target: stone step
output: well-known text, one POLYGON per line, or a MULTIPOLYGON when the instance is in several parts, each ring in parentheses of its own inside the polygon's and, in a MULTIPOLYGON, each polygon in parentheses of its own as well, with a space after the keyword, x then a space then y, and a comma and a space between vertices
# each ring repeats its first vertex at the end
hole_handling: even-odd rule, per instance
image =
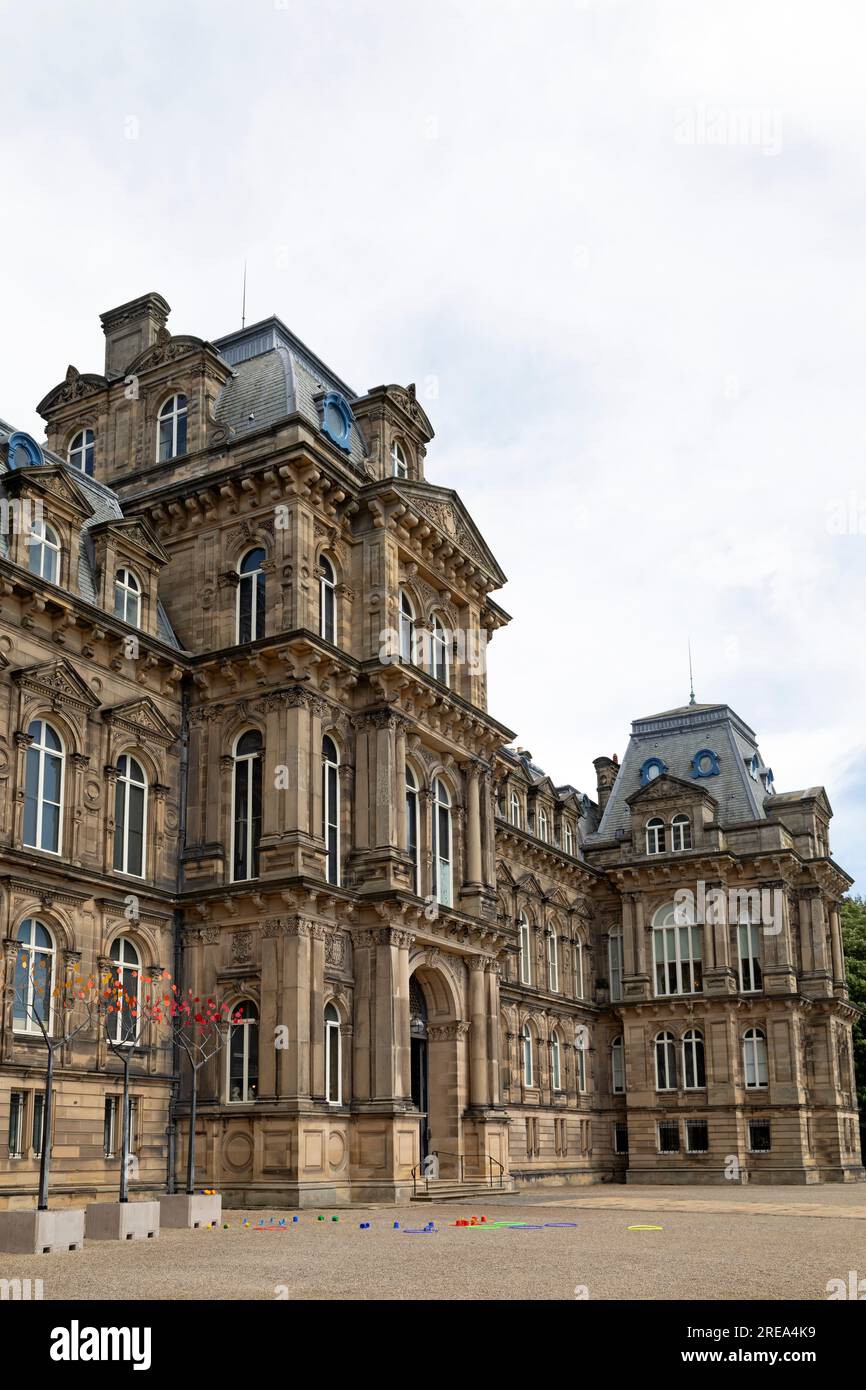
POLYGON ((502 1186, 496 1185, 492 1187, 481 1180, 475 1182, 470 1180, 466 1181, 440 1179, 430 1181, 419 1187, 412 1197, 412 1201, 426 1201, 494 1198, 498 1194, 513 1192, 514 1188, 511 1180, 506 1180, 502 1186))

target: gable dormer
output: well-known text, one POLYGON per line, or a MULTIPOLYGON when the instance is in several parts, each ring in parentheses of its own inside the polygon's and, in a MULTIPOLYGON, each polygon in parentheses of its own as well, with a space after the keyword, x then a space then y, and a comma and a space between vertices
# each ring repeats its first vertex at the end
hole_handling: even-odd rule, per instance
POLYGON ((72 593, 79 592, 79 554, 82 525, 93 515, 93 508, 82 490, 61 465, 49 465, 38 467, 18 468, 3 476, 3 488, 12 513, 12 523, 8 528, 8 559, 22 568, 72 593))
POLYGON ((158 577, 160 569, 168 562, 168 555, 145 521, 133 518, 107 520, 89 528, 93 546, 96 577, 97 601, 103 609, 150 636, 157 635, 158 577))
POLYGON ((378 479, 391 478, 423 481, 426 447, 434 436, 432 425, 417 398, 414 382, 405 388, 397 385, 379 386, 368 391, 366 395, 353 402, 353 413, 362 430, 370 452, 368 463, 370 473, 378 479))
POLYGON ((655 775, 625 800, 631 814, 631 848, 636 855, 653 855, 683 852, 702 846, 705 828, 717 819, 718 802, 701 783, 690 782, 664 771, 655 775))

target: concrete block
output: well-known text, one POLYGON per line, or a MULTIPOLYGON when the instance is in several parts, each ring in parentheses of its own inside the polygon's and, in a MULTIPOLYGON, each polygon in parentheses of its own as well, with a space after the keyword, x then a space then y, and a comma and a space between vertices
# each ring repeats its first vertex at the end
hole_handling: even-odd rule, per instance
POLYGON ((72 1209, 40 1211, 33 1209, 21 1211, 0 1211, 0 1251, 11 1253, 28 1254, 57 1253, 82 1249, 84 1240, 85 1218, 85 1209, 72 1209))
POLYGON ((89 1204, 86 1209, 85 1236, 87 1240, 142 1240, 158 1238, 160 1226, 160 1205, 158 1201, 134 1201, 125 1203, 117 1202, 99 1202, 89 1204))
POLYGON ((162 1196, 159 1201, 161 1226, 165 1228, 199 1228, 220 1224, 222 1211, 222 1195, 188 1194, 182 1193, 162 1196))

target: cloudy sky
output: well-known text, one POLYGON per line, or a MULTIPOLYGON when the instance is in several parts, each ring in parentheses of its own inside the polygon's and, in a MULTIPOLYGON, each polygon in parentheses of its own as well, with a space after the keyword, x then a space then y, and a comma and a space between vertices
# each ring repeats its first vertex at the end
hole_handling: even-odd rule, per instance
POLYGON ((866 365, 864 13, 858 4, 791 0, 630 0, 112 0, 0 0, 5 80, 2 126, 4 332, 0 341, 0 415, 43 436, 34 405, 73 362, 81 371, 103 369, 99 312, 151 289, 169 299, 172 329, 212 338, 240 326, 242 263, 248 260, 248 321, 276 312, 359 391, 383 381, 415 382, 437 432, 427 460, 429 480, 458 489, 510 578, 499 598, 515 619, 492 643, 490 708, 553 775, 594 794, 593 756, 624 752, 631 720, 687 701, 689 637, 699 701, 727 701, 757 731, 780 790, 825 784, 835 811, 832 852, 866 888, 866 419, 863 380, 866 365))

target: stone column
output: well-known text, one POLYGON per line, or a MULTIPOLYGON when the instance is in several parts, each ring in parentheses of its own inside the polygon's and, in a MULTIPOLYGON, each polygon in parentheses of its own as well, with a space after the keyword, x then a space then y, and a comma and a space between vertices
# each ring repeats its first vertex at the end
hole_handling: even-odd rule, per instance
POLYGON ((485 956, 471 956, 467 962, 470 972, 469 1002, 470 1024, 470 1106, 481 1108, 489 1104, 489 1088, 487 1042, 487 1006, 485 986, 485 970, 488 962, 485 956))
POLYGON ((325 926, 320 923, 313 923, 311 929, 311 1015, 310 1024, 312 1055, 312 1072, 311 1090, 314 1099, 324 1100, 325 1096, 324 976, 325 952, 325 926))
POLYGON ((294 1041, 281 1033, 279 1038, 288 1042, 288 1048, 277 1046, 277 1029, 288 1022, 282 1017, 283 985, 283 925, 279 919, 272 918, 265 921, 262 928, 261 953, 261 1040, 259 1066, 259 1098, 264 1101, 279 1099, 281 1095, 283 1060, 294 1041))
POLYGON ((480 795, 480 766, 474 762, 468 770, 467 779, 466 854, 466 886, 480 887, 482 880, 481 812, 480 795))
POLYGON ((284 1096, 300 1100, 309 1098, 311 1093, 310 1044, 311 949, 312 924, 297 915, 286 923, 284 947, 284 975, 281 1022, 287 1025, 289 1045, 284 1058, 284 1096))
POLYGON ((830 908, 830 935, 832 970, 832 975, 835 991, 842 994, 847 998, 848 994, 844 963, 844 959, 839 910, 838 904, 833 904, 830 908))
POLYGON ((486 968, 487 1000, 487 1039, 489 1103, 494 1106, 501 1104, 501 1065, 500 996, 499 992, 501 972, 501 967, 499 961, 489 961, 486 968))

